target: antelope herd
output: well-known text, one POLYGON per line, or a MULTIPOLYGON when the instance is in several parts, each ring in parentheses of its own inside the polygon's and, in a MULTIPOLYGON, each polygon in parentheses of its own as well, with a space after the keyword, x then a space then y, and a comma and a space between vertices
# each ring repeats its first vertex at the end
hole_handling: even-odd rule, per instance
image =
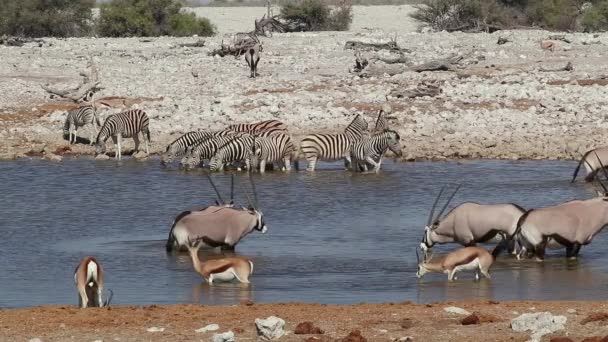
MULTIPOLYGON (((315 171, 318 161, 344 161, 345 168, 355 172, 368 171, 369 167, 378 174, 384 156, 389 149, 398 157, 402 150, 400 134, 390 128, 384 111, 380 109, 374 128, 370 131, 364 117, 358 113, 340 133, 313 133, 306 135, 296 143, 283 122, 274 119, 252 123, 234 124, 217 131, 202 130, 187 132, 169 144, 160 158, 161 164, 166 166, 178 160, 183 168, 190 169, 207 164, 210 171, 220 171, 231 168, 248 170, 253 198, 243 189, 248 201, 247 207, 236 207, 234 201, 234 174, 232 178, 230 200, 226 201, 209 176, 209 181, 217 196, 216 202, 196 211, 185 211, 175 216, 166 243, 166 252, 188 251, 194 269, 210 284, 220 281, 235 281, 248 284, 253 271, 253 261, 242 257, 230 257, 201 261, 198 252, 203 247, 231 250, 246 236, 256 230, 264 234, 267 230, 264 215, 260 209, 254 182, 250 172, 256 170, 263 174, 268 169, 291 170, 292 164, 298 171, 300 158, 306 159, 308 171, 315 171)), ((455 273, 461 271, 473 271, 477 280, 481 275, 490 280, 489 269, 502 251, 506 249, 519 260, 534 257, 539 261, 544 260, 546 248, 566 248, 566 258, 576 259, 582 246, 590 244, 595 236, 608 224, 608 189, 602 181, 600 172, 608 179, 604 163, 608 161, 608 147, 599 147, 584 154, 578 163, 571 181, 575 181, 581 167, 585 166, 587 183, 597 180, 602 189, 594 199, 574 200, 548 207, 526 209, 514 203, 485 204, 467 201, 461 203, 443 215, 461 186, 458 185, 435 216, 435 210, 445 190, 445 185, 439 192, 433 204, 416 253, 418 266, 416 274, 418 278, 429 272, 447 273, 449 281, 456 280, 455 273), (436 244, 456 243, 462 246, 440 258, 433 258, 432 250, 436 244), (492 253, 476 245, 480 243, 496 243, 492 253)), ((94 100, 92 105, 84 106, 68 113, 62 130, 71 144, 76 142, 78 128, 89 124, 94 126, 95 140, 92 135, 89 144, 96 143, 96 154, 105 153, 105 142, 112 137, 118 161, 122 156, 122 138, 133 138, 136 152, 139 148, 139 133, 143 135, 147 154, 149 153, 150 133, 148 115, 142 110, 129 110, 109 116, 101 126, 94 100)), ((95 258, 88 256, 81 261, 73 273, 81 307, 108 306, 113 293, 103 302, 104 270, 95 258)), ((245 52, 251 78, 256 78, 260 48, 256 47, 245 52)))

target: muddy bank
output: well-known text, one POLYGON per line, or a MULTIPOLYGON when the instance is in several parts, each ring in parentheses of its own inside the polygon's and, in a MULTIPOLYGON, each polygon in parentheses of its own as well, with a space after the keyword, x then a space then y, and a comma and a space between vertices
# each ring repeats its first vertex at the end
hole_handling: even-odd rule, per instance
POLYGON ((365 341, 352 336, 358 331, 368 341, 406 341, 408 336, 414 341, 527 341, 532 332, 515 332, 511 326, 511 320, 525 313, 546 312, 565 317, 564 328, 543 336, 541 341, 548 341, 553 338, 566 336, 573 341, 580 341, 592 337, 600 338, 586 341, 598 341, 608 333, 605 323, 608 302, 505 302, 471 301, 465 302, 420 305, 409 303, 387 304, 364 304, 349 306, 293 303, 273 304, 244 303, 236 306, 206 306, 184 305, 134 307, 130 306, 80 310, 71 306, 0 310, 0 320, 2 327, 1 339, 6 341, 25 340, 38 337, 43 341, 77 340, 130 341, 142 340, 153 341, 175 341, 210 340, 214 333, 233 332, 238 340, 256 340, 255 319, 276 316, 285 320, 285 335, 279 341, 365 341), (219 330, 200 332, 195 331, 212 324, 218 324, 219 330), (468 318, 468 313, 456 313, 445 311, 450 307, 462 309, 475 315, 468 318), (343 339, 351 333, 351 340, 343 339), (324 334, 311 334, 320 330, 324 334))
MULTIPOLYGON (((77 84, 90 54, 96 57, 102 89, 99 98, 124 98, 132 101, 117 101, 102 116, 129 108, 144 108, 151 118, 152 152, 162 151, 169 142, 188 130, 222 128, 228 124, 276 118, 285 122, 296 139, 306 133, 340 131, 358 113, 364 114, 371 126, 387 95, 391 108, 390 123, 401 135, 405 160, 461 158, 540 159, 576 159, 587 149, 600 145, 606 128, 608 60, 602 56, 608 42, 608 34, 565 34, 564 40, 554 40, 553 50, 542 49, 540 42, 555 34, 547 31, 499 31, 492 34, 439 33, 417 33, 402 7, 381 6, 368 17, 361 15, 350 32, 339 32, 278 34, 271 38, 263 38, 264 51, 257 80, 250 79, 244 60, 230 57, 208 56, 209 52, 231 39, 230 33, 240 27, 229 26, 215 37, 207 38, 205 47, 180 47, 181 43, 195 42, 199 38, 47 39, 45 44, 27 44, 23 47, 0 47, 0 92, 0 157, 6 159, 65 149, 67 141, 61 136, 65 110, 39 86, 47 83, 59 88, 77 84), (402 57, 406 63, 397 65, 376 61, 365 78, 350 72, 354 64, 353 50, 344 49, 346 41, 387 42, 394 37, 404 50, 402 57), (416 72, 410 68, 425 62, 455 55, 464 56, 451 70, 416 72), (380 12, 390 10, 403 9, 403 25, 382 27, 380 12), (441 90, 434 96, 400 97, 406 90, 436 86, 441 90), (559 71, 570 61, 574 70, 559 71), (507 44, 497 44, 500 37, 508 39, 507 44)), ((362 52, 367 59, 395 59, 398 55, 385 52, 362 52)), ((80 143, 70 152, 89 154, 93 149, 80 143)), ((246 12, 235 8, 233 19, 241 15, 247 23, 246 12)), ((89 138, 88 128, 82 128, 78 136, 89 138)), ((133 148, 132 140, 127 140, 125 149, 133 148)))

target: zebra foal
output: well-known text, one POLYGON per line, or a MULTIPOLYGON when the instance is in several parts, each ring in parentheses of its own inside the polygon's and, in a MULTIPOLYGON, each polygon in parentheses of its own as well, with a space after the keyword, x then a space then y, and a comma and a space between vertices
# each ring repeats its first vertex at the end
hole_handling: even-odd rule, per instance
POLYGON ((138 134, 141 132, 143 136, 147 154, 149 154, 149 145, 150 139, 149 120, 148 115, 143 111, 138 109, 134 109, 111 115, 105 121, 97 137, 96 153, 99 154, 105 153, 106 147, 106 140, 111 137, 114 143, 116 150, 116 158, 120 161, 122 156, 121 149, 121 142, 122 138, 133 138, 135 145, 135 152, 139 152, 139 139, 138 134))
POLYGON ((64 123, 63 132, 64 136, 68 135, 69 145, 77 142, 77 132, 78 128, 90 124, 94 127, 91 133, 89 145, 93 145, 95 136, 98 134, 98 129, 101 125, 95 108, 91 105, 85 105, 68 112, 64 123))
POLYGON ((345 158, 345 166, 348 170, 351 162, 350 153, 351 146, 357 141, 361 139, 363 134, 368 128, 368 124, 361 115, 358 114, 345 129, 344 133, 334 134, 311 134, 304 137, 301 142, 300 148, 307 161, 307 171, 314 171, 318 160, 332 161, 345 158))
POLYGON ((398 156, 401 156, 401 151, 400 136, 396 131, 390 130, 386 130, 380 133, 377 133, 368 138, 356 142, 351 148, 350 152, 352 163, 352 167, 353 171, 367 171, 367 163, 371 164, 374 168, 374 172, 378 173, 380 169, 382 158, 387 150, 389 149, 398 156))
POLYGON ((252 168, 257 168, 259 166, 260 173, 265 173, 266 165, 268 163, 282 162, 284 166, 284 170, 289 171, 291 170, 291 160, 295 158, 296 149, 290 136, 283 133, 275 133, 265 137, 254 137, 252 148, 251 163, 252 168))

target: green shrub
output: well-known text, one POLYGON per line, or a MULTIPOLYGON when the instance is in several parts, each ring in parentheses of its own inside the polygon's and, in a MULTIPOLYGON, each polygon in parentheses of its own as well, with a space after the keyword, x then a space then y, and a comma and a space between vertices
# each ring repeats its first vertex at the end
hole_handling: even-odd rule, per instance
POLYGON ((286 2, 282 5, 280 15, 283 19, 305 23, 309 31, 323 31, 327 30, 342 31, 348 30, 352 21, 352 6, 350 0, 342 1, 333 9, 323 0, 299 0, 286 2))
POLYGON ((97 28, 100 35, 110 37, 141 36, 159 36, 163 35, 176 36, 188 36, 196 34, 202 36, 209 36, 214 34, 216 28, 205 18, 197 18, 194 13, 183 13, 181 2, 174 0, 114 0, 101 6, 99 20, 97 28))
POLYGON ((544 28, 562 30, 570 30, 574 29, 581 4, 578 0, 536 0, 529 2, 525 10, 525 11, 528 16, 530 24, 535 26, 539 26, 544 28))
POLYGON ((58 37, 81 36, 90 34, 92 26, 92 14, 91 10, 95 3, 95 0, 3 0, 0 9, 0 34, 30 37, 42 37, 49 36, 58 37))
POLYGON ((581 24, 585 31, 591 31, 608 30, 608 0, 603 0, 605 1, 598 2, 594 4, 589 8, 584 11, 581 24))

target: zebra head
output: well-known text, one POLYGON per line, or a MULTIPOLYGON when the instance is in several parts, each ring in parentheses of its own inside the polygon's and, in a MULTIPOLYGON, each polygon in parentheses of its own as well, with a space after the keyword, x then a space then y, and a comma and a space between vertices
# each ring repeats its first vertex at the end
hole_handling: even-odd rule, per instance
POLYGON ((211 171, 215 172, 216 171, 222 171, 224 166, 224 159, 225 155, 224 155, 223 151, 218 151, 211 159, 209 164, 210 170, 211 171))
POLYGON ((401 146, 400 142, 400 138, 399 134, 395 131, 391 130, 384 131, 387 136, 388 140, 387 139, 388 147, 396 156, 401 156, 402 154, 401 146))

